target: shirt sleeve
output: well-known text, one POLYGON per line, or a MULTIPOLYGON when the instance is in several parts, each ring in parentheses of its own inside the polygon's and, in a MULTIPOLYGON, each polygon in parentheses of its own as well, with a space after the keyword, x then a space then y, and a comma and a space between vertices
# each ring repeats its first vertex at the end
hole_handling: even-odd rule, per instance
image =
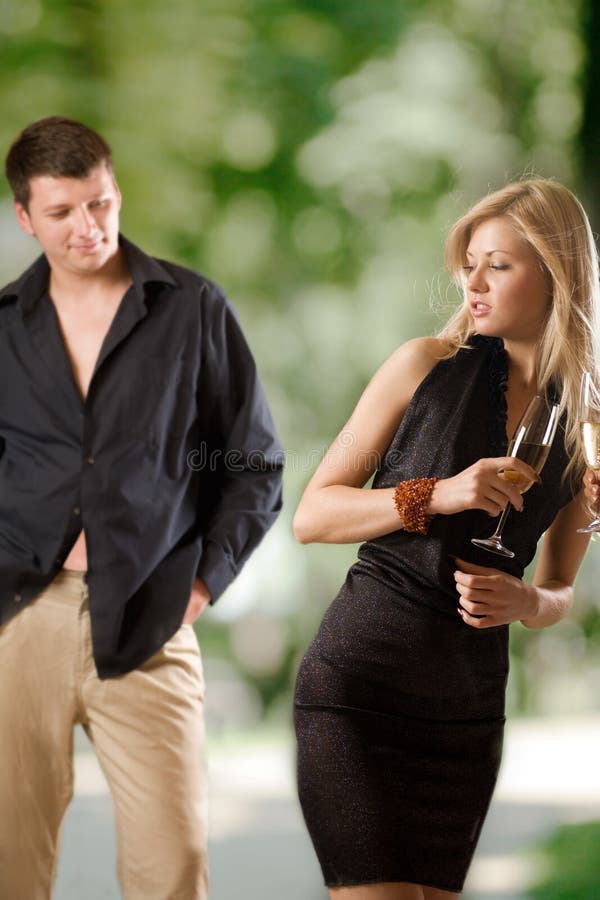
POLYGON ((208 444, 204 456, 208 470, 203 475, 204 490, 200 492, 199 503, 210 497, 208 515, 203 509, 202 554, 196 575, 206 582, 214 602, 239 573, 243 565, 277 517, 282 501, 283 452, 252 355, 243 334, 232 305, 214 286, 204 308, 203 357, 198 395, 198 405, 202 436, 208 444))

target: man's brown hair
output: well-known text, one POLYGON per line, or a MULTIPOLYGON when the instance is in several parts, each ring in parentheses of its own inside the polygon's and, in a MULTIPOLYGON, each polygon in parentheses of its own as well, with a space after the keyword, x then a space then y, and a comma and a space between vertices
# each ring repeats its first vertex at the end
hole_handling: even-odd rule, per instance
POLYGON ((5 171, 15 199, 27 209, 30 198, 30 181, 34 176, 47 175, 62 177, 85 178, 94 167, 104 162, 112 169, 111 148, 96 131, 81 123, 65 117, 51 116, 33 122, 20 133, 11 146, 6 158, 5 171))

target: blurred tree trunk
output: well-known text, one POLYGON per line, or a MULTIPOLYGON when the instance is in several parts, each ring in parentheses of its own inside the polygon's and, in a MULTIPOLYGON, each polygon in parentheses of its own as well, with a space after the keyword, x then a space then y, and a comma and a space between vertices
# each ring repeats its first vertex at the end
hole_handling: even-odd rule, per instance
POLYGON ((597 50, 600 40, 600 0, 587 0, 582 21, 582 33, 587 51, 587 67, 584 75, 583 92, 584 113, 580 139, 581 153, 581 188, 594 230, 600 232, 600 55, 597 50))

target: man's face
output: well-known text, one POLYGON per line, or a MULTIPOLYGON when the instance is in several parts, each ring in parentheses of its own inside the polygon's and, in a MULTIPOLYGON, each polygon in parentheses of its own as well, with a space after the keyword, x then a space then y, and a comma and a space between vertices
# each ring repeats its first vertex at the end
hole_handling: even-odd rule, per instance
POLYGON ((27 233, 37 238, 53 271, 93 277, 118 251, 119 212, 121 204, 121 196, 113 174, 103 161, 83 178, 42 175, 33 177, 30 182, 30 198, 28 208, 15 201, 15 210, 19 224, 27 233))

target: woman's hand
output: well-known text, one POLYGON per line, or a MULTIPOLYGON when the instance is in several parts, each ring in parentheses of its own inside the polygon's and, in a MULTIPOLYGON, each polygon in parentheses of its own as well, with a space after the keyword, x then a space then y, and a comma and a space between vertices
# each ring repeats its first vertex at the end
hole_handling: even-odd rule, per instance
POLYGON ((600 503, 600 483, 596 474, 593 469, 588 468, 586 471, 583 479, 584 491, 588 507, 593 514, 597 514, 600 503))
POLYGON ((519 512, 523 506, 522 496, 516 484, 499 474, 501 470, 510 470, 517 473, 530 483, 542 481, 532 468, 521 460, 513 457, 482 458, 468 468, 448 479, 441 479, 435 484, 427 510, 430 515, 441 514, 448 515, 468 509, 482 509, 493 517, 497 517, 510 502, 519 512))
POLYGON ((532 585, 523 583, 520 579, 494 568, 475 565, 456 558, 457 569, 454 574, 459 600, 458 611, 466 625, 476 628, 487 628, 511 623, 515 621, 535 618, 538 613, 538 598, 536 588, 532 585))

